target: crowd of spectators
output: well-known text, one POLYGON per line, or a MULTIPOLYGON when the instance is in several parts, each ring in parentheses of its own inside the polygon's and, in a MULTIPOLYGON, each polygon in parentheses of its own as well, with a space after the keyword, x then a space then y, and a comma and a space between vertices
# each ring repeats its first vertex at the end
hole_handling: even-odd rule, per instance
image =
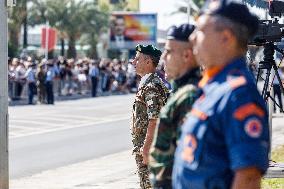
POLYGON ((8 66, 8 78, 9 98, 11 101, 25 99, 28 97, 28 104, 54 104, 54 96, 88 95, 94 97, 102 95, 119 94, 124 94, 137 91, 137 87, 138 79, 131 61, 123 61, 116 59, 111 60, 109 59, 96 60, 87 58, 79 59, 67 59, 63 57, 59 57, 51 60, 41 59, 43 60, 34 60, 30 57, 20 59, 16 58, 9 59, 8 66))

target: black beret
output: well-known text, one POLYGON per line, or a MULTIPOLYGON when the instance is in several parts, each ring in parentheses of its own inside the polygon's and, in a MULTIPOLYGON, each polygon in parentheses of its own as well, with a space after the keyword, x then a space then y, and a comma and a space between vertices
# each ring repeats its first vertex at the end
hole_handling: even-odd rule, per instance
POLYGON ((211 15, 218 15, 226 18, 231 20, 233 22, 238 23, 246 27, 248 30, 250 37, 251 37, 256 34, 258 27, 259 22, 258 17, 254 15, 251 13, 246 5, 234 2, 229 1, 228 3, 227 0, 221 0, 220 4, 212 10, 208 10, 210 11, 208 13, 211 15))
POLYGON ((195 28, 195 26, 190 24, 183 24, 177 27, 175 26, 170 27, 167 33, 167 39, 171 39, 180 41, 184 41, 187 42, 190 35, 194 30, 195 28))
POLYGON ((155 57, 160 58, 160 57, 162 54, 162 52, 154 46, 152 45, 140 45, 140 44, 136 46, 136 51, 141 53, 155 57))

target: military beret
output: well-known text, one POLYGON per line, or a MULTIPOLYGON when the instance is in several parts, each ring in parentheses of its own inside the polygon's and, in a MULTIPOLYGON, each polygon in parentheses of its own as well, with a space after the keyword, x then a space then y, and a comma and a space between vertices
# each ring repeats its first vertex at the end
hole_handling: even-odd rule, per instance
POLYGON ((136 51, 141 53, 155 57, 160 58, 160 57, 162 53, 161 51, 154 46, 152 45, 140 45, 140 44, 136 46, 136 51))
POLYGON ((258 28, 259 21, 257 17, 251 13, 246 5, 234 2, 227 2, 227 0, 221 0, 218 6, 214 7, 213 10, 209 10, 208 13, 211 15, 218 15, 226 18, 232 21, 233 22, 238 23, 246 27, 248 31, 251 38, 257 32, 258 28))
POLYGON ((184 41, 187 42, 190 35, 194 30, 195 28, 195 26, 190 24, 183 24, 179 26, 177 26, 179 27, 175 26, 170 27, 167 33, 167 39, 171 40, 171 39, 180 41, 184 41))

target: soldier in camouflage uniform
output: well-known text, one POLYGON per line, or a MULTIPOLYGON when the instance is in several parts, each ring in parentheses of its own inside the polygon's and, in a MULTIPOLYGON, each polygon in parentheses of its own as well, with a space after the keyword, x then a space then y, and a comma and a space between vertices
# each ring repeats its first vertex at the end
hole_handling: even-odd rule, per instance
POLYGON ((142 77, 138 89, 133 106, 132 125, 131 129, 132 133, 132 140, 134 147, 133 153, 135 156, 136 163, 138 168, 138 172, 140 180, 140 185, 142 189, 147 189, 151 188, 149 177, 149 171, 147 165, 149 151, 153 138, 157 119, 161 108, 166 102, 168 91, 163 82, 158 76, 155 72, 157 66, 162 52, 151 45, 145 46, 139 45, 135 48, 137 53, 133 63, 136 69, 136 73, 142 77))
POLYGON ((172 93, 166 105, 162 108, 159 121, 156 129, 153 143, 150 152, 149 167, 150 165, 151 179, 152 185, 157 189, 171 189, 171 177, 175 150, 177 145, 177 141, 180 135, 180 126, 182 125, 185 115, 191 108, 193 103, 198 96, 198 91, 196 86, 200 78, 200 70, 193 56, 191 44, 189 43, 188 38, 194 29, 194 25, 184 24, 178 27, 174 26, 170 28, 167 34, 167 39, 164 52, 162 58, 165 62, 166 79, 171 81, 172 87, 172 93))

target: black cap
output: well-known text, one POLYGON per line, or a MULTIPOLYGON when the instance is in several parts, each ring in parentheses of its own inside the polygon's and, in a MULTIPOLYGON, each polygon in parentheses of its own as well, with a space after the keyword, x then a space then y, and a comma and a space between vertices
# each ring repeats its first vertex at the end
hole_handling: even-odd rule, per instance
POLYGON ((170 27, 167 33, 167 39, 172 40, 170 39, 175 40, 187 42, 190 35, 194 30, 195 28, 195 26, 190 24, 183 24, 179 26, 177 26, 179 27, 175 26, 170 27))
MULTIPOLYGON (((226 18, 232 21, 233 22, 238 23, 246 27, 248 30, 250 37, 251 37, 257 32, 258 26, 259 21, 257 16, 256 16, 251 13, 246 5, 235 2, 231 2, 226 0, 220 0, 219 6, 215 6, 211 11, 209 7, 209 10, 205 13, 212 15, 218 15, 226 18)), ((205 12, 203 8, 203 13, 205 12)))
POLYGON ((160 58, 160 57, 162 53, 161 51, 154 46, 152 45, 140 45, 140 44, 136 46, 136 51, 141 53, 155 57, 160 58))

